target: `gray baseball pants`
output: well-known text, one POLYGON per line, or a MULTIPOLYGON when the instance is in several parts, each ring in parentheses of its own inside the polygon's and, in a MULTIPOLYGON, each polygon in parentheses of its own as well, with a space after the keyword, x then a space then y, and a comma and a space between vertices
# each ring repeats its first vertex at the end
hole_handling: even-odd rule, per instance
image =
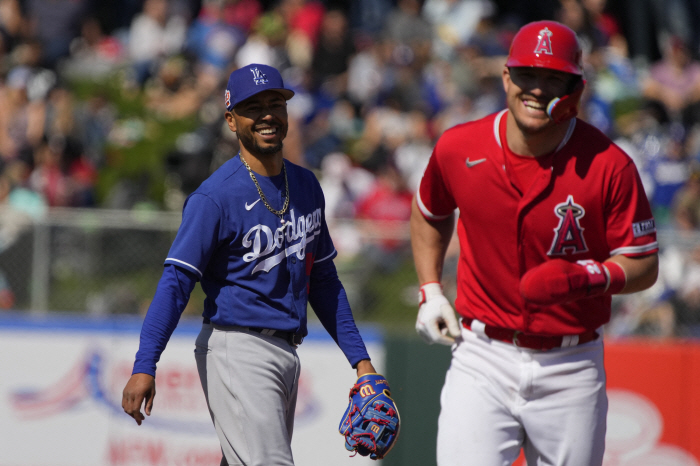
POLYGON ((195 344, 195 357, 201 382, 224 456, 220 466, 294 466, 291 446, 300 366, 300 362, 294 347, 282 339, 245 330, 204 324, 195 344))

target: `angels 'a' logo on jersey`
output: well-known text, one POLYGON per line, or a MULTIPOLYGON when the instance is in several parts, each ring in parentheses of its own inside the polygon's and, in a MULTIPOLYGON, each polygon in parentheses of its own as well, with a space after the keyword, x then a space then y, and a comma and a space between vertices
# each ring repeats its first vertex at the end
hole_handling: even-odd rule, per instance
POLYGON ((585 211, 583 207, 575 203, 572 195, 569 195, 566 201, 555 206, 554 212, 560 219, 558 226, 554 230, 555 235, 550 249, 547 255, 566 255, 567 253, 576 254, 588 252, 588 249, 583 234, 584 229, 580 226, 579 219, 585 215, 585 211))
POLYGON ((546 27, 538 32, 538 41, 534 51, 534 53, 539 54, 553 55, 552 48, 551 40, 552 32, 546 27))

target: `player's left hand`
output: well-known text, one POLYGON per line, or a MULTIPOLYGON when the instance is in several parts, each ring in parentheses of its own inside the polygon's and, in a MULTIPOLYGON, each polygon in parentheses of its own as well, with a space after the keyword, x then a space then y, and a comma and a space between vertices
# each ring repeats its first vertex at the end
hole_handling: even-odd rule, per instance
POLYGON ((522 278, 520 284, 520 293, 526 301, 539 305, 552 305, 594 296, 610 291, 611 275, 608 266, 620 267, 615 263, 607 265, 593 260, 582 260, 574 263, 561 259, 552 259, 529 270, 522 278))
POLYGON ((416 322, 416 332, 429 344, 437 343, 450 346, 454 343, 454 338, 460 335, 460 329, 453 309, 446 297, 443 295, 441 285, 435 282, 423 284, 420 290, 420 299, 419 310, 416 322))
POLYGON ((131 376, 123 391, 122 406, 125 412, 135 419, 139 426, 145 418, 141 410, 141 406, 145 403, 144 410, 146 415, 150 416, 156 391, 155 382, 155 378, 149 374, 137 373, 131 376))
POLYGON ((394 401, 391 397, 390 387, 386 379, 382 375, 375 373, 361 375, 349 393, 350 402, 340 422, 339 431, 345 438, 345 446, 348 451, 354 451, 363 456, 368 456, 374 460, 383 458, 393 447, 398 437, 400 428, 400 417, 394 401))

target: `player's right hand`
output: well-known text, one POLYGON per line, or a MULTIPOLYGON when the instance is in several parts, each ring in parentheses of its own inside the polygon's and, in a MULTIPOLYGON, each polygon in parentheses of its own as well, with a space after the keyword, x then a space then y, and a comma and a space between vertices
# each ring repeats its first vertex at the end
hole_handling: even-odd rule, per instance
POLYGON ((453 309, 449 302, 442 292, 442 288, 440 284, 436 282, 430 282, 421 286, 420 291, 420 301, 419 310, 416 322, 416 332, 429 344, 437 343, 450 346, 454 343, 454 338, 460 335, 460 329, 453 309))
POLYGON ((145 410, 146 415, 150 416, 152 410, 154 397, 156 393, 155 378, 149 374, 137 373, 131 376, 124 389, 123 393, 122 406, 125 412, 135 419, 139 426, 145 418, 141 411, 141 407, 145 400, 145 410))
MULTIPOLYGON (((599 295, 608 291, 611 281, 608 265, 592 260, 583 260, 575 262, 569 262, 563 259, 552 259, 536 266, 526 272, 521 279, 520 288, 520 293, 526 301, 539 305, 554 305, 599 295)), ((609 264, 611 266, 619 268, 618 264, 609 264)), ((622 287, 615 285, 615 291, 622 287)))

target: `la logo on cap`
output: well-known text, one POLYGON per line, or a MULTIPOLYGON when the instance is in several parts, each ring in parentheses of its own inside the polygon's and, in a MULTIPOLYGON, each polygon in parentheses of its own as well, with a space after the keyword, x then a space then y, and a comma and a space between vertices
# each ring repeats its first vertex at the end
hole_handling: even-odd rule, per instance
POLYGON ((552 32, 546 27, 540 31, 539 30, 538 41, 534 53, 538 54, 542 53, 548 55, 553 55, 551 41, 552 32))
POLYGON ((256 85, 265 84, 269 83, 268 82, 267 76, 263 73, 256 67, 249 70, 253 73, 253 78, 256 85))

